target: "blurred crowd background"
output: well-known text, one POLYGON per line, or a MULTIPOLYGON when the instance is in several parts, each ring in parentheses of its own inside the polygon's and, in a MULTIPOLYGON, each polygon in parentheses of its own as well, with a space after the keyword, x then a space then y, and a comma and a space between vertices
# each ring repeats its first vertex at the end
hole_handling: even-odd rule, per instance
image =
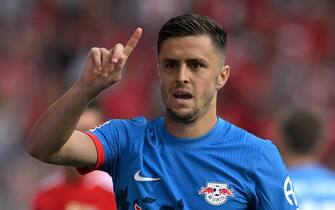
POLYGON ((281 149, 281 141, 277 126, 277 119, 283 109, 292 104, 312 107, 323 113, 326 127, 325 143, 319 153, 320 159, 331 168, 335 167, 335 1, 329 0, 165 0, 0 0, 0 11, 0 210, 21 210, 29 209, 31 197, 41 179, 60 168, 36 161, 25 152, 24 143, 27 135, 33 124, 42 112, 79 78, 85 59, 90 48, 95 46, 109 48, 118 42, 125 43, 137 26, 143 27, 144 33, 140 42, 129 59, 122 80, 111 88, 103 92, 98 98, 106 118, 126 118, 138 115, 145 115, 148 119, 162 114, 156 63, 156 37, 161 25, 173 16, 185 13, 196 13, 209 16, 222 24, 228 33, 228 48, 227 63, 231 68, 231 75, 227 84, 219 94, 218 112, 221 117, 238 125, 264 138, 270 139, 281 149))

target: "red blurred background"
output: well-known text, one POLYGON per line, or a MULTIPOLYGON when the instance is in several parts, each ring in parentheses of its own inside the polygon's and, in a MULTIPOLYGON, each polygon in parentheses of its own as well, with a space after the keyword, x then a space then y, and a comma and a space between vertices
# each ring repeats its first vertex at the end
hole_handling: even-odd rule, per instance
POLYGON ((227 84, 219 94, 218 111, 220 116, 261 137, 270 139, 280 148, 281 144, 276 125, 278 114, 282 109, 292 104, 297 104, 314 107, 324 113, 326 129, 325 143, 319 157, 330 167, 335 168, 335 99, 335 11, 335 2, 331 0, 208 0, 125 0, 121 1, 111 0, 67 0, 4 0, 0 8, 0 182, 0 205, 2 210, 28 209, 31 195, 40 179, 59 168, 40 163, 27 155, 24 149, 24 141, 27 133, 40 114, 78 78, 89 49, 94 46, 110 48, 118 42, 125 43, 135 28, 140 25, 145 30, 142 39, 128 61, 122 80, 110 89, 104 91, 98 98, 101 103, 106 118, 126 118, 143 114, 149 119, 162 113, 156 65, 156 37, 161 25, 173 16, 185 13, 196 13, 209 16, 222 24, 228 33, 228 48, 227 63, 231 68, 231 76, 227 84))

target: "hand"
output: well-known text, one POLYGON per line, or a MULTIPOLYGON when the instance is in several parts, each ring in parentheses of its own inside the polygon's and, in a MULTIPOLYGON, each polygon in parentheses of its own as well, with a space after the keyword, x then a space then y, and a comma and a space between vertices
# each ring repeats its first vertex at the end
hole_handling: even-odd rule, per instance
POLYGON ((86 60, 86 62, 83 73, 80 80, 82 83, 92 91, 98 94, 102 91, 121 79, 121 74, 125 64, 129 56, 133 50, 136 46, 141 36, 142 32, 142 28, 137 28, 134 32, 129 40, 125 46, 119 43, 115 45, 112 49, 108 50, 104 48, 99 48, 95 47, 91 49, 86 60))

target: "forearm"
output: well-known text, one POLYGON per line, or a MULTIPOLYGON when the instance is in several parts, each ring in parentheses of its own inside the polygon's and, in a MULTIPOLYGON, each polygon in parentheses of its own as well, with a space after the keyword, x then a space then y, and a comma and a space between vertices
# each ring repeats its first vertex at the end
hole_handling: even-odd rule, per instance
POLYGON ((27 149, 30 154, 35 157, 43 161, 48 161, 48 158, 57 153, 66 142, 72 134, 81 115, 89 102, 94 98, 95 94, 92 94, 89 90, 82 87, 78 81, 77 83, 52 105, 48 109, 40 118, 34 126, 29 135, 27 142, 27 149))
POLYGON ((96 159, 96 153, 94 145, 87 136, 74 131, 77 123, 81 115, 88 104, 92 99, 102 91, 121 79, 121 73, 128 57, 135 47, 141 36, 142 32, 142 28, 137 28, 125 46, 119 43, 109 50, 95 47, 91 49, 86 60, 82 75, 76 84, 59 99, 45 112, 32 129, 27 142, 27 150, 33 156, 43 161, 51 163, 71 165, 75 166, 80 165, 91 165, 96 159))

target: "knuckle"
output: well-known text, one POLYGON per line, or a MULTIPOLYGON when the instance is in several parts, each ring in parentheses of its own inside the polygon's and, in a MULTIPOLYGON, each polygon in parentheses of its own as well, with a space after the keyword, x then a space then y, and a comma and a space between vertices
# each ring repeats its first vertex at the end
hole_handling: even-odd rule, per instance
POLYGON ((105 48, 99 48, 100 52, 104 54, 106 54, 110 52, 105 48))
POLYGON ((98 47, 94 47, 90 49, 90 52, 92 53, 96 53, 100 50, 99 49, 98 47))
POLYGON ((120 43, 117 43, 115 46, 116 49, 122 50, 124 47, 124 45, 120 43))

